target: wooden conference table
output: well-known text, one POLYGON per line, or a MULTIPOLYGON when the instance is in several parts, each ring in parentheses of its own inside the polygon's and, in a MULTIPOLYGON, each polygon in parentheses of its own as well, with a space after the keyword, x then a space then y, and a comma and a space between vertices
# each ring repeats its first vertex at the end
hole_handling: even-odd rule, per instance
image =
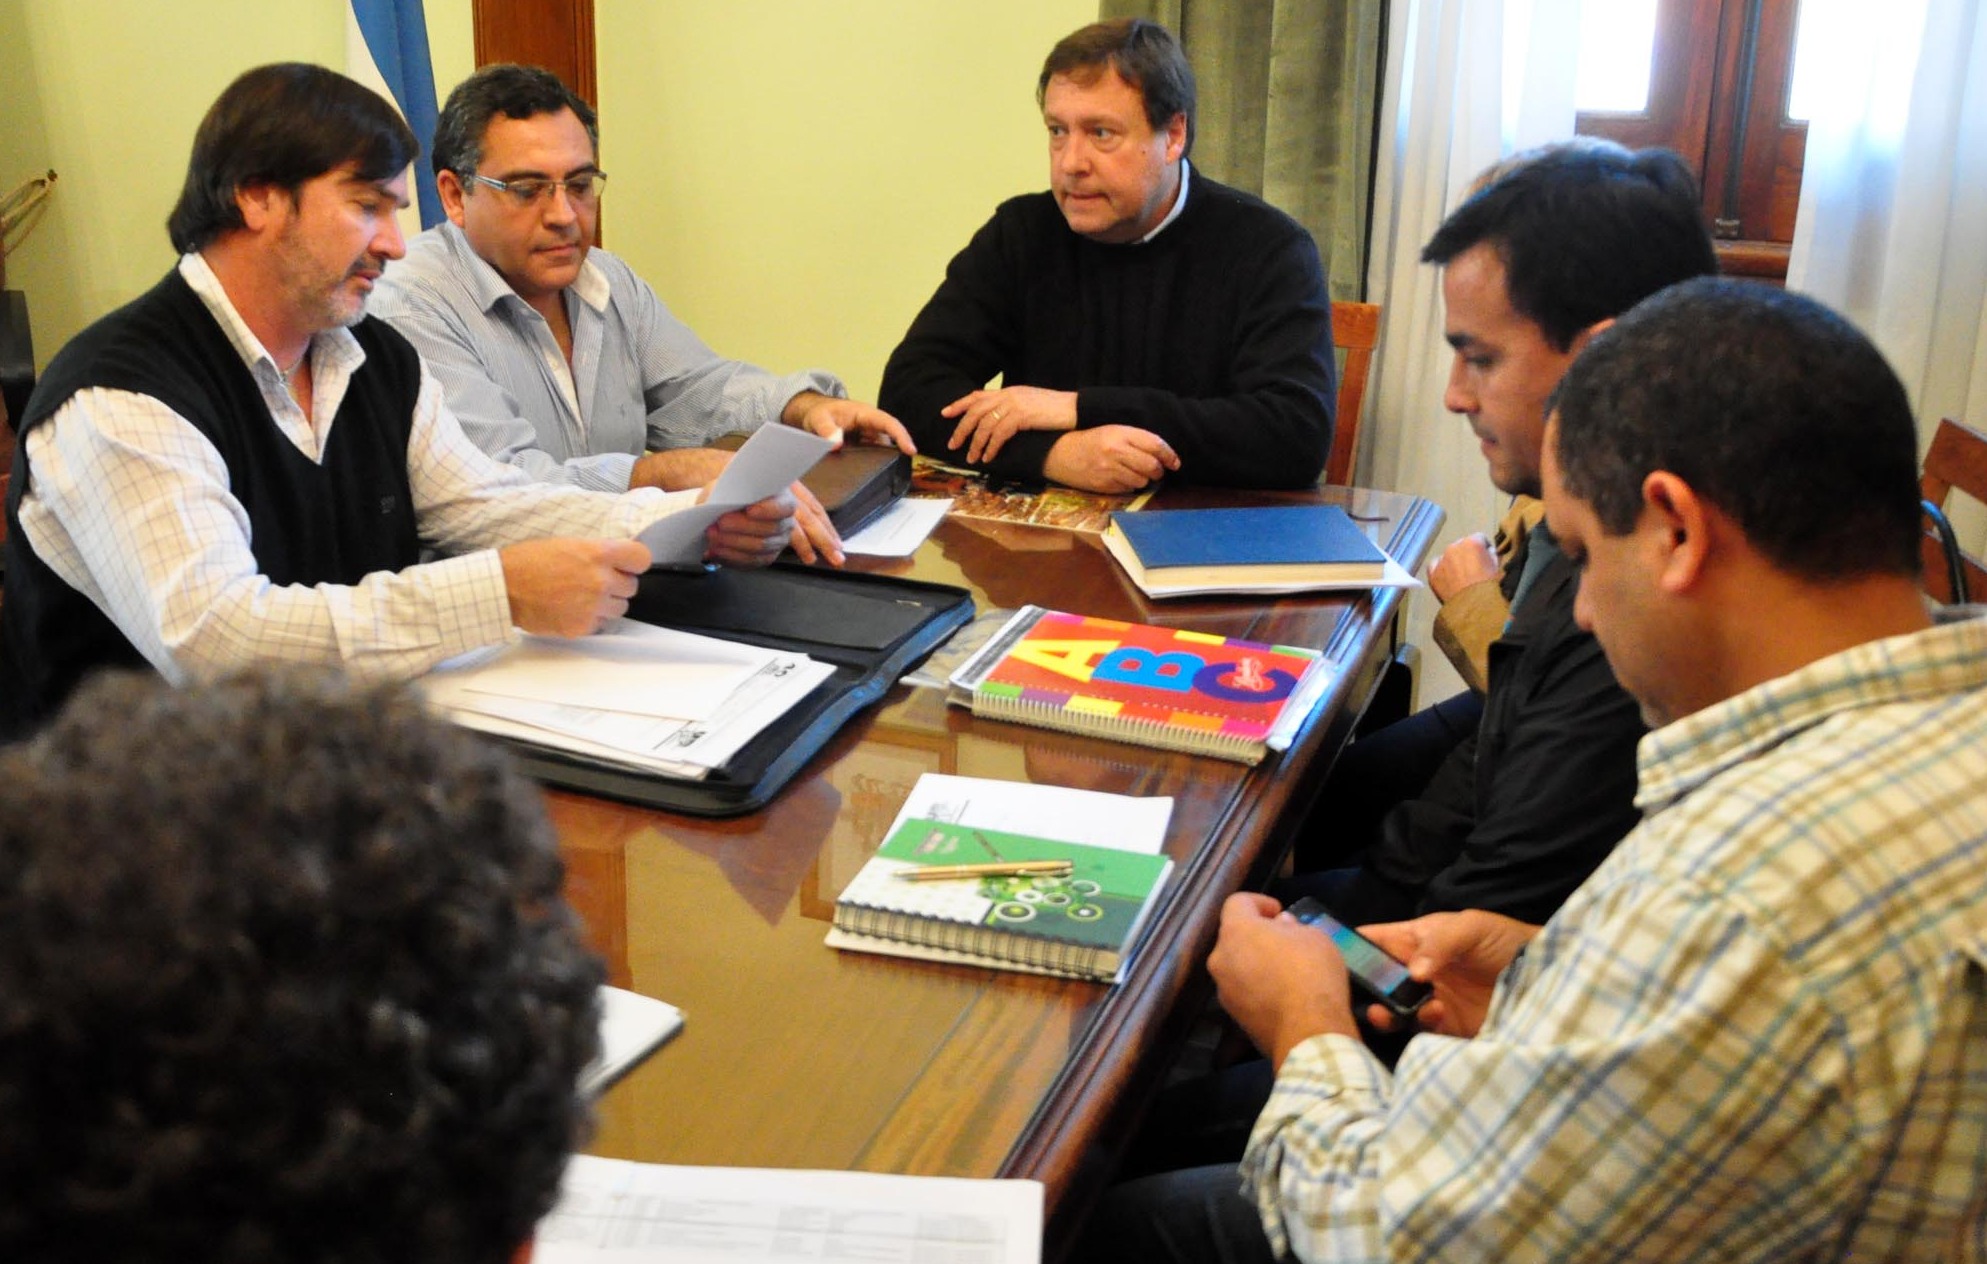
MULTIPOLYGON (((1046 1184, 1053 1260, 1207 993, 1202 963, 1225 895, 1268 876, 1390 657, 1396 590, 1271 599, 1146 601, 1091 535, 948 518, 911 560, 851 559, 852 567, 970 587, 981 609, 1035 604, 1272 642, 1325 647, 1341 670, 1327 697, 1290 751, 1254 767, 974 718, 930 689, 897 688, 849 725, 763 812, 726 820, 695 819, 558 791, 547 797, 570 869, 569 888, 617 982, 682 1007, 685 1030, 603 1097, 593 1152, 655 1162, 1038 1178, 1046 1184), (823 945, 835 897, 878 843, 919 774, 941 772, 1176 798, 1166 849, 1177 869, 1127 981, 1113 986, 835 951, 823 945)), ((1310 494, 1163 492, 1152 508, 1322 500, 1345 504, 1405 566, 1417 567, 1431 545, 1442 511, 1413 496, 1330 488, 1310 494)))

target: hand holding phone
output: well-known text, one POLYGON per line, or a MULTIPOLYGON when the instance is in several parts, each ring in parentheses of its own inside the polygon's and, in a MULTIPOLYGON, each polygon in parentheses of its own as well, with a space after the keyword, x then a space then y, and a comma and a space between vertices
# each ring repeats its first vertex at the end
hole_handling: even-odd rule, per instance
POLYGON ((1316 899, 1304 896, 1284 910, 1297 920, 1327 932, 1344 959, 1351 979, 1390 1011, 1403 1017, 1410 1017, 1432 994, 1431 984, 1412 979, 1405 963, 1392 956, 1372 941, 1339 921, 1316 899))

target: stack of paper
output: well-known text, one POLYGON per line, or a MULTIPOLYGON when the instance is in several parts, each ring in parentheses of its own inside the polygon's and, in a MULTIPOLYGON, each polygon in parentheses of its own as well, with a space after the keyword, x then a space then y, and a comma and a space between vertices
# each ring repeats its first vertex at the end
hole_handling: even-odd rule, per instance
POLYGON ((531 637, 495 651, 479 651, 444 664, 422 680, 427 699, 456 722, 478 730, 596 758, 639 771, 686 779, 702 779, 833 674, 833 667, 800 654, 749 646, 622 619, 610 622, 598 635, 574 639, 531 637))
POLYGON ((537 1226, 535 1260, 542 1264, 592 1264, 596 1261, 623 1261, 627 1264, 710 1264, 714 1261, 953 1261, 977 1264, 1040 1264, 1043 1232, 1043 1187, 1034 1181, 920 1177, 861 1172, 670 1166, 575 1155, 566 1169, 558 1204, 537 1226))

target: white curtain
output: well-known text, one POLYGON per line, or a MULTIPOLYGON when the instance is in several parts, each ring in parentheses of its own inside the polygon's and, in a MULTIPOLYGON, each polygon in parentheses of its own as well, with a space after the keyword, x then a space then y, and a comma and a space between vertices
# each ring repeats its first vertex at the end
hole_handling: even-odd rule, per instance
POLYGON ((1911 395, 1925 443, 1944 415, 1987 429, 1987 5, 1978 0, 1899 0, 1873 7, 1864 0, 1804 0, 1816 10, 1803 15, 1803 59, 1814 57, 1817 80, 1827 85, 1811 120, 1788 285, 1831 304, 1868 332, 1889 358, 1911 395))
MULTIPOLYGON (((1422 495, 1443 506, 1449 516, 1436 549, 1464 534, 1493 528, 1507 500, 1490 485, 1479 449, 1466 424, 1441 406, 1449 367, 1437 270, 1418 261, 1420 250, 1478 172, 1517 151, 1573 135, 1579 0, 1392 0, 1378 154, 1368 295, 1385 308, 1356 483, 1422 495)), ((1439 652, 1423 652, 1420 699, 1424 706, 1464 687, 1439 652)), ((1409 603, 1408 637, 1425 648, 1436 603, 1424 590, 1409 603)))

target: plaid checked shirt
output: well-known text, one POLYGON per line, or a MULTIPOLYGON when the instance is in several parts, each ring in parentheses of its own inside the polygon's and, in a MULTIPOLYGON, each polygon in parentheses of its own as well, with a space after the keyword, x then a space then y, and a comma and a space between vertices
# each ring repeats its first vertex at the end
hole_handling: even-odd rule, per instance
POLYGON ((1258 1123, 1242 1168, 1273 1244, 1306 1260, 1987 1260, 1987 620, 1968 620, 1864 645, 1753 689, 1648 735, 1639 750, 1641 824, 1507 969, 1477 1038, 1417 1037, 1390 1076, 1355 1040, 1318 1036, 1294 1050, 1258 1123))
MULTIPOLYGON (((37 553, 58 576, 102 608, 154 667, 176 685, 256 661, 339 665, 359 675, 410 678, 450 656, 513 636, 498 547, 549 536, 632 537, 652 521, 694 503, 698 494, 639 490, 616 496, 542 484, 484 455, 465 437, 424 365, 408 449, 408 472, 423 545, 461 555, 366 577, 357 585, 274 586, 260 571, 250 545, 248 514, 231 492, 228 471, 216 447, 188 422, 153 396, 105 389, 81 390, 26 439, 34 479, 19 511, 22 528, 37 553)), ((343 328, 318 334, 312 341, 313 416, 307 416, 291 396, 280 369, 240 317, 204 258, 183 256, 178 269, 220 324, 254 376, 274 423, 304 455, 319 461, 335 415, 365 352, 343 328)))

